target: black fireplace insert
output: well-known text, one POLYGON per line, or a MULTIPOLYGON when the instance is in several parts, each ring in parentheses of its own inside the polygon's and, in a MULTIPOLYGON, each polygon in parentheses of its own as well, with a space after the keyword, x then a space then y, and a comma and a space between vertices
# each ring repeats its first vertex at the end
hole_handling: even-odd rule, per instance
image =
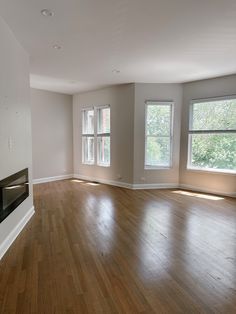
POLYGON ((0 223, 23 202, 29 195, 28 167, 26 168, 0 181, 0 223))

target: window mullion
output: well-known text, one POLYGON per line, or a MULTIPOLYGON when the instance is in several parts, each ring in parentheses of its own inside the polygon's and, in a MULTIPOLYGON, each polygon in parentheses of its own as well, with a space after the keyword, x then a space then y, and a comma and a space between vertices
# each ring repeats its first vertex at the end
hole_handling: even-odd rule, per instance
POLYGON ((101 133, 97 134, 97 137, 109 137, 110 135, 110 133, 101 133))
POLYGON ((173 136, 169 134, 167 135, 160 135, 162 134, 158 135, 153 135, 147 134, 146 137, 150 137, 161 138, 159 137, 164 138, 162 137, 166 138, 170 138, 173 136))
POLYGON ((225 133, 236 133, 236 130, 189 130, 189 134, 210 134, 225 133))
POLYGON ((82 134, 82 137, 94 137, 94 133, 90 133, 92 134, 82 134))

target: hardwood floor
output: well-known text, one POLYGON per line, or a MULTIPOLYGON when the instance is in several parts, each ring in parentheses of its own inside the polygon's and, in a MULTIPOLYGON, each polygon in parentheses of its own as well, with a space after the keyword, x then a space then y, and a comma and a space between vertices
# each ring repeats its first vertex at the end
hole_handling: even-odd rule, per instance
POLYGON ((66 180, 34 186, 36 213, 9 250, 0 263, 0 313, 37 313, 141 313, 145 314, 158 313, 236 313, 236 200, 228 198, 220 199, 211 199, 201 198, 197 195, 186 195, 175 193, 171 190, 163 190, 135 191, 103 185, 93 185, 77 180, 66 180))

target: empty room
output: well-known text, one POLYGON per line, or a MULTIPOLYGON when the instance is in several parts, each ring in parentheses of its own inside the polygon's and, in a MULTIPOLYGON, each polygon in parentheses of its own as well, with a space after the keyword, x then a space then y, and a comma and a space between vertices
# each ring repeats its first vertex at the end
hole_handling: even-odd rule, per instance
POLYGON ((40 0, 0 0, 0 273, 0 314, 88 314, 217 313, 236 314, 236 0, 40 0))

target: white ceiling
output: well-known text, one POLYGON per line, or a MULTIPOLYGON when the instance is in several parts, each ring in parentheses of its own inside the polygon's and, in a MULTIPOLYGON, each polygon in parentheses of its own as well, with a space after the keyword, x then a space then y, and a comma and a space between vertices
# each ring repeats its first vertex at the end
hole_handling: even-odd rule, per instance
POLYGON ((184 82, 236 73, 236 0, 46 0, 0 0, 0 14, 5 20, 13 31, 18 39, 30 55, 31 87, 63 92, 70 94, 112 84, 132 82, 167 83, 184 82), (45 8, 51 9, 56 14, 50 18, 42 16, 39 12, 45 8), (63 47, 59 51, 52 48, 55 43, 63 47), (114 69, 120 70, 119 74, 112 73, 114 69))

